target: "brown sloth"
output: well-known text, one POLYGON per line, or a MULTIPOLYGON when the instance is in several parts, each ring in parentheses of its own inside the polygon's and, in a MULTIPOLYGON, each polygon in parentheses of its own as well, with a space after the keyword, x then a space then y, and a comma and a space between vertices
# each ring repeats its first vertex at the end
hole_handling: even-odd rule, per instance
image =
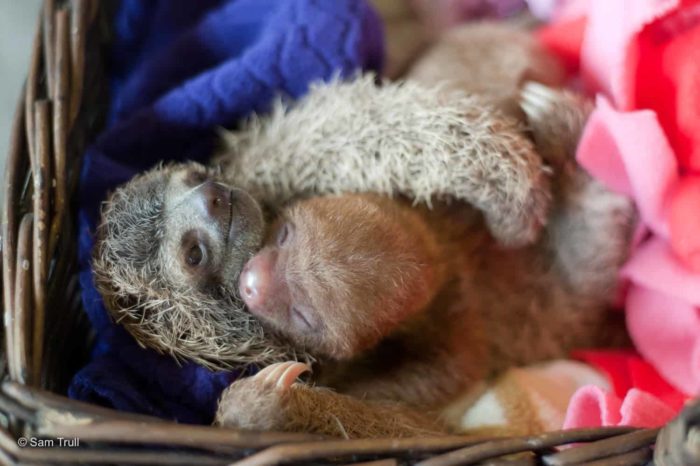
POLYGON ((310 366, 294 361, 272 365, 255 376, 235 382, 223 395, 216 420, 220 424, 255 430, 301 431, 348 437, 401 436, 450 431, 453 426, 440 424, 440 411, 475 383, 493 376, 509 367, 565 356, 574 348, 621 346, 627 344, 622 318, 607 311, 615 294, 617 272, 627 253, 633 214, 629 201, 608 191, 577 167, 573 154, 589 107, 576 97, 530 83, 523 92, 523 104, 535 139, 548 142, 542 152, 554 169, 554 204, 541 239, 528 247, 509 249, 498 245, 473 210, 463 205, 438 205, 432 210, 399 200, 368 194, 320 197, 297 201, 285 209, 275 223, 262 250, 245 265, 240 281, 240 292, 249 309, 271 332, 283 336, 297 348, 315 357, 313 385, 293 383, 310 366))

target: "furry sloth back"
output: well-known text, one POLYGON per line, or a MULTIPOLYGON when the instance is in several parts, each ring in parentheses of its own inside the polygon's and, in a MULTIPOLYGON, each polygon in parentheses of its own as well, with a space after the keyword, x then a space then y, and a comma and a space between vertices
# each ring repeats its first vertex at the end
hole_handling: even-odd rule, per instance
POLYGON ((522 29, 500 23, 483 22, 457 27, 446 32, 439 41, 417 60, 407 74, 407 78, 426 85, 442 84, 446 89, 455 90, 478 95, 490 102, 506 114, 519 118, 524 116, 517 103, 519 89, 525 81, 533 81, 554 87, 560 86, 564 83, 565 75, 563 68, 556 58, 546 52, 531 33, 522 29))
POLYGON ((421 85, 410 81, 377 85, 373 76, 369 75, 350 81, 314 85, 307 96, 290 107, 279 103, 268 117, 251 119, 241 131, 226 133, 226 152, 217 159, 226 175, 234 184, 247 187, 257 199, 275 205, 300 194, 371 192, 392 196, 401 193, 419 203, 430 204, 432 200, 454 200, 468 203, 483 212, 492 234, 506 245, 529 244, 537 238, 549 207, 549 182, 540 157, 518 121, 503 115, 478 96, 421 85))

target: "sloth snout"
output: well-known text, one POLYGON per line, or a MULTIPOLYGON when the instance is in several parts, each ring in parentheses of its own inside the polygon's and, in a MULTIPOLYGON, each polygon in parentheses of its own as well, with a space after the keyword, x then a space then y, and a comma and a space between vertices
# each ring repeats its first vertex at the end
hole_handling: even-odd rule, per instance
POLYGON ((231 190, 226 186, 210 180, 202 184, 198 189, 198 193, 203 199, 207 214, 212 218, 218 221, 227 222, 230 216, 231 202, 231 190))
POLYGON ((272 294, 274 294, 274 255, 272 251, 264 249, 248 261, 241 274, 239 281, 239 290, 241 297, 250 311, 254 314, 267 314, 266 309, 270 307, 270 299, 272 294))

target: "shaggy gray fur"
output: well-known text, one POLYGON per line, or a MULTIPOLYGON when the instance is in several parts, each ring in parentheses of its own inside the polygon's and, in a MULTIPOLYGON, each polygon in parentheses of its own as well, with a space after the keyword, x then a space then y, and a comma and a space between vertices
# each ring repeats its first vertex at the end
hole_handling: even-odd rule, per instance
POLYGON ((166 229, 164 209, 168 176, 184 168, 200 171, 215 179, 219 176, 215 171, 196 164, 161 166, 139 175, 113 193, 103 207, 102 222, 97 231, 97 240, 93 255, 93 266, 95 281, 113 318, 124 326, 142 346, 147 346, 180 359, 188 359, 213 368, 229 368, 238 364, 253 363, 264 364, 299 356, 285 344, 264 332, 259 321, 246 311, 235 290, 222 288, 205 292, 174 279, 167 269, 175 267, 173 259, 164 253, 166 229))
POLYGON ((374 76, 367 75, 349 82, 336 81, 313 86, 308 95, 290 107, 279 102, 268 117, 250 119, 241 131, 224 133, 228 149, 219 159, 226 178, 264 202, 277 205, 301 193, 373 192, 389 195, 403 194, 420 202, 430 203, 432 199, 466 201, 482 211, 492 234, 504 245, 519 246, 535 241, 546 217, 549 203, 548 179, 539 156, 518 122, 503 115, 477 96, 435 87, 431 88, 412 82, 375 84, 374 76))

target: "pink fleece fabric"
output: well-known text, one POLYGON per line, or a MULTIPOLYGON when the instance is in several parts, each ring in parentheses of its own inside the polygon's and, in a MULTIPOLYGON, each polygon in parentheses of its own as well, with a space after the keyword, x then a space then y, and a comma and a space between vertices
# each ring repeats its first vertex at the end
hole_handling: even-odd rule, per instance
POLYGON ((673 418, 676 412, 654 396, 637 389, 631 389, 622 401, 615 395, 596 386, 591 385, 580 388, 573 396, 569 404, 564 423, 563 429, 609 426, 655 427, 663 425, 673 418))
POLYGON ((604 97, 600 96, 596 100, 596 110, 592 113, 582 136, 577 153, 577 161, 595 177, 611 189, 631 197, 635 200, 644 224, 656 233, 666 237, 668 233, 668 227, 664 213, 668 192, 678 179, 678 171, 674 155, 658 122, 654 112, 645 110, 632 112, 619 112, 604 97))
POLYGON ((642 223, 649 229, 650 237, 638 245, 622 274, 631 281, 626 302, 628 327, 639 352, 656 366, 657 370, 681 391, 697 395, 700 391, 700 370, 698 356, 700 352, 700 276, 693 266, 697 242, 700 236, 698 217, 700 213, 700 187, 697 177, 684 176, 679 169, 677 159, 654 112, 649 110, 622 111, 634 103, 630 68, 638 57, 631 57, 629 44, 634 34, 646 24, 678 7, 678 0, 652 1, 635 0, 624 10, 619 6, 628 2, 595 1, 591 3, 589 25, 582 50, 582 70, 598 84, 606 94, 612 96, 617 108, 601 97, 583 136, 577 157, 582 166, 611 188, 631 196, 639 209, 642 223), (625 25, 614 32, 611 44, 617 44, 618 50, 611 47, 596 60, 594 50, 603 48, 605 25, 612 28, 613 23, 625 25), (680 243, 687 253, 679 255, 674 243, 680 243), (620 40, 621 31, 626 31, 627 39, 620 40))
POLYGON ((591 0, 588 9, 588 26, 582 46, 581 72, 590 89, 596 92, 603 92, 611 98, 616 107, 621 110, 631 110, 634 90, 632 83, 636 59, 635 39, 643 27, 678 6, 680 0, 591 0))
MULTIPOLYGON (((693 0, 589 0, 585 17, 585 26, 580 49, 579 71, 589 91, 597 94, 596 107, 584 132, 577 154, 579 163, 609 188, 632 197, 640 213, 640 236, 622 273, 629 282, 625 305, 628 329, 639 353, 676 389, 690 396, 700 395, 700 177, 687 154, 700 152, 700 105, 696 105, 700 87, 700 77, 694 72, 698 58, 694 50, 700 51, 700 2, 693 0), (680 131, 686 136, 681 147, 676 136, 680 131)), ((642 426, 661 425, 676 411, 652 395, 634 388, 622 396, 606 393, 595 387, 583 387, 572 398, 564 427, 576 427, 624 424, 642 426)), ((559 42, 571 41, 564 28, 558 28, 563 32, 559 42)), ((547 39, 556 44, 556 37, 547 39)))

